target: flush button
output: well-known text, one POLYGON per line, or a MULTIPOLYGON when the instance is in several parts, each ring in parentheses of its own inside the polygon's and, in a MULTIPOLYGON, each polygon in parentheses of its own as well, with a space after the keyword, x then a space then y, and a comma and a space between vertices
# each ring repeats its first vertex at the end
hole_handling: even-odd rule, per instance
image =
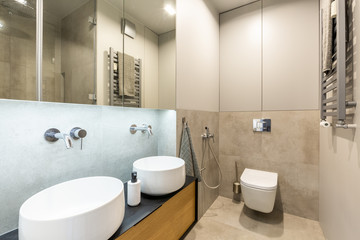
POLYGON ((256 132, 271 132, 271 119, 253 119, 253 131, 256 132))

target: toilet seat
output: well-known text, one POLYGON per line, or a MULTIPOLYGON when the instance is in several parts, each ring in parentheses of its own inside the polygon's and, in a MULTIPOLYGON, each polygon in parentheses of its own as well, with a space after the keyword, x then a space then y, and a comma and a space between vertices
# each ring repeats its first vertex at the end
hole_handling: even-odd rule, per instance
POLYGON ((275 190, 277 187, 277 182, 278 174, 276 173, 257 170, 245 168, 245 169, 243 173, 240 178, 240 180, 241 184, 248 187, 262 190, 266 190, 270 191, 271 190, 275 190))

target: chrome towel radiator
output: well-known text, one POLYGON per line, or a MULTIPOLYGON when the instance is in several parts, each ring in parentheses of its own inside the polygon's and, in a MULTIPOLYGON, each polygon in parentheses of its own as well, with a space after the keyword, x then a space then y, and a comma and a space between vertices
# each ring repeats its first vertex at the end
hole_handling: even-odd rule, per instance
MULTIPOLYGON (((350 29, 347 24, 347 20, 346 1, 342 0, 337 0, 337 14, 335 20, 333 20, 333 54, 332 59, 333 63, 332 70, 326 74, 321 71, 321 102, 320 113, 322 121, 326 121, 328 116, 330 116, 336 119, 336 127, 341 128, 352 128, 357 126, 355 124, 346 124, 347 110, 349 108, 357 107, 355 102, 346 98, 349 90, 353 91, 353 87, 349 85, 346 81, 347 76, 352 80, 352 76, 349 77, 350 73, 352 73, 352 63, 353 59, 352 46, 352 40, 349 40, 348 36, 350 29)), ((321 40, 322 38, 322 23, 321 25, 321 40)))
POLYGON ((119 53, 112 48, 110 48, 109 51, 109 102, 111 106, 119 106, 132 107, 141 108, 141 69, 142 63, 141 59, 135 58, 135 96, 127 96, 120 92, 120 84, 124 84, 120 80, 125 78, 120 78, 120 74, 124 73, 120 70, 124 67, 119 65, 119 53))

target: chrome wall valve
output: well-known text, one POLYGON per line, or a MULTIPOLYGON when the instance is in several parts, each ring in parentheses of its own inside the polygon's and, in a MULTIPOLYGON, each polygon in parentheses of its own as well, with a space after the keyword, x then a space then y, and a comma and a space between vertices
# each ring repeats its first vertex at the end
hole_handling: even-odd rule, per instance
POLYGON ((87 134, 87 131, 86 130, 79 127, 74 127, 70 132, 70 136, 75 140, 81 139, 81 148, 80 148, 82 151, 83 143, 83 138, 85 138, 87 134))

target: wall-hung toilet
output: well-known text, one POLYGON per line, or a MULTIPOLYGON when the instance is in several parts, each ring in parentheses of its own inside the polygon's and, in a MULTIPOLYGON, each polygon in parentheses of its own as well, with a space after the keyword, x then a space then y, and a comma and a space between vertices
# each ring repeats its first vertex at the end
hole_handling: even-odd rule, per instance
POLYGON ((277 186, 278 173, 268 172, 262 171, 245 168, 245 169, 240 178, 241 188, 245 204, 248 208, 265 213, 270 213, 273 209, 275 201, 277 186))

